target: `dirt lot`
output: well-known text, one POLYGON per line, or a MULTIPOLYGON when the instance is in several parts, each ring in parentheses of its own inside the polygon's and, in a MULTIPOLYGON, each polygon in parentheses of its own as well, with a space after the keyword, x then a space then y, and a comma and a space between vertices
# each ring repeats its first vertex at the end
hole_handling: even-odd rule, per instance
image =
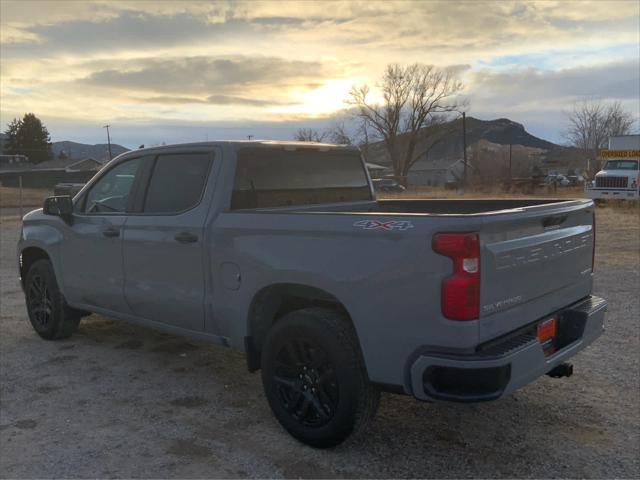
POLYGON ((16 278, 15 246, 19 224, 16 216, 3 216, 1 229, 0 414, 0 477, 10 477, 398 477, 640 477, 640 300, 640 225, 637 209, 598 209, 598 256, 595 293, 610 300, 606 335, 575 358, 575 376, 557 381, 546 377, 503 400, 482 405, 440 405, 420 403, 407 397, 384 395, 379 413, 368 433, 328 452, 313 450, 288 437, 272 417, 262 393, 259 376, 247 373, 242 354, 219 347, 213 347, 128 325, 95 315, 83 320, 79 332, 71 339, 55 342, 40 341, 27 322, 22 294, 16 278))

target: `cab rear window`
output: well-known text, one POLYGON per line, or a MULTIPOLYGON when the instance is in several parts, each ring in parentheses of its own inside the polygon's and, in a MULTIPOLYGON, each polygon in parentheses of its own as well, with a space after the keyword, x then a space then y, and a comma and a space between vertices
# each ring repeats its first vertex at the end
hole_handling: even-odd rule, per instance
POLYGON ((232 209, 264 208, 360 201, 367 201, 372 199, 366 173, 359 152, 334 150, 322 151, 307 149, 286 150, 282 149, 249 148, 239 150, 231 204, 232 209))

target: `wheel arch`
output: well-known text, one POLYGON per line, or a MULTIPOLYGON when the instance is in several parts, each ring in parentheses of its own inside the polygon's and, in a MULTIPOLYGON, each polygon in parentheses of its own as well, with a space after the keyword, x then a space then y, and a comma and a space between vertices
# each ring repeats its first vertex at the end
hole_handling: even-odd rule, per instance
POLYGON ((23 288, 27 272, 28 272, 32 264, 39 260, 45 260, 52 261, 51 257, 45 249, 39 246, 27 246, 20 251, 19 262, 19 266, 20 280, 23 288))
POLYGON ((244 340, 248 369, 253 372, 260 369, 260 359, 263 345, 269 331, 274 324, 287 313, 309 307, 320 307, 338 311, 353 325, 352 318, 344 304, 334 295, 321 288, 297 283, 278 283, 264 287, 255 294, 251 302, 247 320, 247 335, 244 340))

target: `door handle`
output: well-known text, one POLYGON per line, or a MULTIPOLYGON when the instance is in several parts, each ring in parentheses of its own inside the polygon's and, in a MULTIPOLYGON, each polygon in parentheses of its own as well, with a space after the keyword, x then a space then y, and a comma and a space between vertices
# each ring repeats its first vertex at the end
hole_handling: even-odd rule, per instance
POLYGON ((120 229, 115 227, 108 227, 102 230, 102 232, 103 236, 108 237, 119 237, 120 235, 120 229))
POLYGON ((193 243, 197 242, 198 238, 198 236, 194 234, 187 232, 181 232, 177 234, 174 236, 175 240, 181 243, 193 243))

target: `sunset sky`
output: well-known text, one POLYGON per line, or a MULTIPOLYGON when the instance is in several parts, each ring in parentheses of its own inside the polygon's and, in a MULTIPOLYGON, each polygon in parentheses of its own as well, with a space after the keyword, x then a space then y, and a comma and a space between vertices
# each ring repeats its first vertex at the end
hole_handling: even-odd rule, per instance
POLYGON ((2 131, 13 117, 32 111, 43 119, 54 139, 94 143, 105 142, 104 124, 111 123, 112 141, 129 147, 163 142, 170 143, 228 138, 290 138, 298 127, 322 128, 345 116, 344 98, 352 84, 375 83, 388 63, 425 63, 455 69, 464 83, 469 115, 484 119, 504 117, 523 123, 531 133, 561 143, 566 111, 577 99, 594 97, 619 101, 638 118, 640 113, 640 5, 639 1, 443 2, 290 2, 106 2, 1 1, 1 113, 2 131))

